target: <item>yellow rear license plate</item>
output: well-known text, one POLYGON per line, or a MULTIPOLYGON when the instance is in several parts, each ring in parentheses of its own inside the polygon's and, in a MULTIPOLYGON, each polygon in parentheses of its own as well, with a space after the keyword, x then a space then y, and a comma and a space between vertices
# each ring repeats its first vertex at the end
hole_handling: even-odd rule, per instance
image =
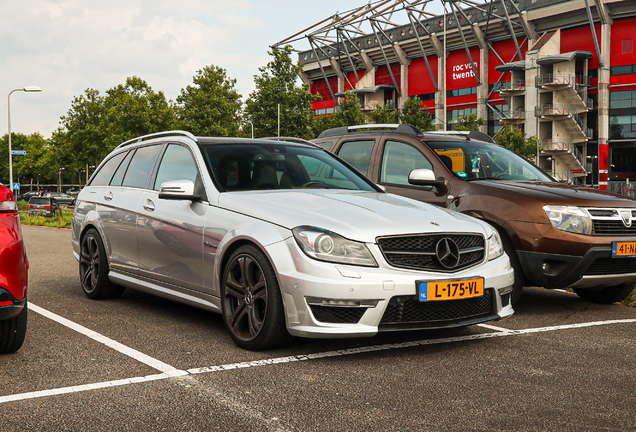
POLYGON ((485 283, 483 277, 466 279, 434 281, 421 281, 417 282, 419 297, 419 301, 428 301, 445 300, 462 299, 483 296, 485 283))
POLYGON ((612 246, 612 257, 632 257, 636 256, 636 242, 614 242, 612 246))

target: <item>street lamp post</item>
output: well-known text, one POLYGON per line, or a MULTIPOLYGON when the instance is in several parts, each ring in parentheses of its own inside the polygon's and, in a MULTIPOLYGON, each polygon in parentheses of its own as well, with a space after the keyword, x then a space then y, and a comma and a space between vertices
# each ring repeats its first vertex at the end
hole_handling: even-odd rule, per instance
POLYGON ((239 120, 239 123, 249 123, 251 127, 251 137, 253 140, 254 136, 254 127, 252 122, 251 121, 243 120, 239 120))
POLYGON ((32 92, 38 92, 42 91, 39 87, 35 86, 28 86, 26 87, 20 88, 12 90, 8 95, 8 133, 9 155, 9 187, 13 192, 13 180, 12 157, 11 132, 11 127, 10 104, 10 97, 12 93, 17 91, 32 92))

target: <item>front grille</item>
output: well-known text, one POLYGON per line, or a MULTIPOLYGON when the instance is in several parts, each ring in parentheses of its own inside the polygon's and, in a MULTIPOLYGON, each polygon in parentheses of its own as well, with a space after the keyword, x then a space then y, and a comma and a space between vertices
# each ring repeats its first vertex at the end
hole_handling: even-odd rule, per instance
POLYGON ((636 235, 636 223, 632 222, 632 226, 627 228, 621 220, 605 220, 593 219, 593 235, 636 235))
POLYGON ((317 321, 327 323, 352 324, 358 323, 364 313, 366 312, 367 308, 355 307, 338 307, 314 305, 310 305, 312 313, 317 321))
POLYGON ((584 275, 591 276, 625 274, 636 273, 636 258, 600 258, 592 262, 592 263, 585 272, 584 275))
POLYGON ((419 328, 435 327, 442 323, 449 323, 474 318, 489 316, 495 314, 495 306, 492 289, 487 289, 483 296, 474 298, 442 301, 419 301, 417 296, 398 296, 391 298, 382 318, 380 326, 392 326, 408 324, 415 325, 419 328))
POLYGON ((393 267, 409 269, 442 272, 454 272, 465 269, 483 261, 485 250, 485 241, 483 236, 474 234, 424 234, 394 237, 384 237, 376 239, 379 246, 387 262, 393 267), (441 264, 436 255, 436 246, 439 241, 446 238, 453 241, 459 249, 460 256, 459 263, 453 268, 448 268, 441 264))

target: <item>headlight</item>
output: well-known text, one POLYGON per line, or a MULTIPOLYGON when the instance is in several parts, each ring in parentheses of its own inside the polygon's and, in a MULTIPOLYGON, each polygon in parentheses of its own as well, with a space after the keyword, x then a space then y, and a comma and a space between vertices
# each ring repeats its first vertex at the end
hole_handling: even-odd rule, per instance
POLYGON ((294 237, 299 245, 309 257, 322 261, 350 264, 355 265, 377 267, 377 263, 364 243, 352 241, 344 238, 334 233, 317 228, 309 227, 297 227, 292 230, 294 237))
POLYGON ((578 207, 564 206, 558 206, 546 205, 543 208, 553 227, 559 230, 580 234, 585 234, 590 235, 592 232, 592 221, 590 217, 585 211, 578 207))
POLYGON ((499 234, 497 230, 493 228, 493 234, 488 239, 488 259, 489 261, 499 257, 503 255, 504 251, 501 239, 499 234))

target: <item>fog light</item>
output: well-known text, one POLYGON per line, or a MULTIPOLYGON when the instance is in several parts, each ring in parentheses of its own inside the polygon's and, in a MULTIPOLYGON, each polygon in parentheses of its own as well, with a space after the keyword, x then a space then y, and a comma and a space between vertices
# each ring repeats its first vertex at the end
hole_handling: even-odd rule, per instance
POLYGON ((542 266, 542 270, 545 272, 548 272, 549 270, 549 264, 546 262, 544 262, 542 266))

